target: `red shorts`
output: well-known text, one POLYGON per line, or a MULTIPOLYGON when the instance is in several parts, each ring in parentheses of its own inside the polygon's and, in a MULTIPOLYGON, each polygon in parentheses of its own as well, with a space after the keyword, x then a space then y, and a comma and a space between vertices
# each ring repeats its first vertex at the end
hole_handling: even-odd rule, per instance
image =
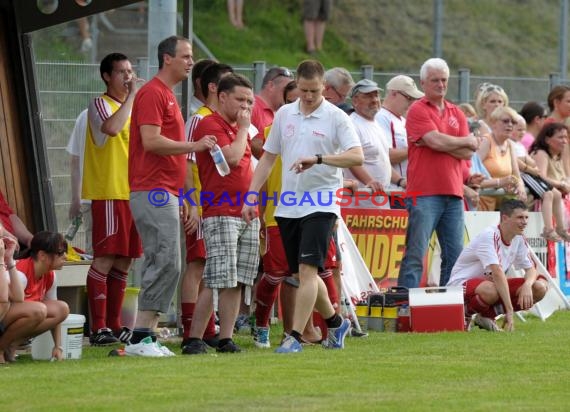
POLYGON ((204 242, 203 237, 202 227, 200 222, 198 230, 189 235, 187 233, 185 237, 186 243, 186 264, 199 259, 206 259, 206 251, 204 242))
POLYGON ((265 272, 272 276, 281 277, 289 276, 290 272, 278 226, 266 227, 266 252, 262 258, 264 272, 265 272))
MULTIPOLYGON (((517 303, 518 299, 517 294, 518 289, 522 286, 525 280, 524 278, 507 278, 511 303, 515 312, 521 310, 517 303)), ((469 304, 470 300, 474 298, 476 294, 475 290, 482 282, 490 280, 484 277, 479 278, 474 278, 469 280, 464 283, 464 300, 466 304, 469 304)), ((547 281, 547 279, 542 275, 537 276, 537 280, 541 279, 547 281)))
POLYGON ((337 268, 337 249, 335 241, 333 236, 331 236, 331 237, 324 266, 325 269, 332 269, 337 268))
POLYGON ((93 200, 91 205, 92 221, 92 241, 94 257, 99 257, 107 255, 115 255, 136 258, 142 256, 142 244, 132 217, 128 200, 93 200))

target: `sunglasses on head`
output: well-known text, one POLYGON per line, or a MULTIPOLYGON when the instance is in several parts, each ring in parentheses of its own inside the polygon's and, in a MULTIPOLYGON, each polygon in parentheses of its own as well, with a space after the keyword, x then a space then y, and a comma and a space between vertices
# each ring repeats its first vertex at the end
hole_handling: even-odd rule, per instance
POLYGON ((503 88, 497 85, 489 84, 484 90, 485 92, 489 92, 496 91, 501 93, 505 93, 504 92, 503 88))
POLYGON ((277 70, 275 70, 275 74, 271 77, 271 81, 277 79, 275 78, 282 77, 293 78, 293 73, 288 69, 284 68, 280 68, 277 70))

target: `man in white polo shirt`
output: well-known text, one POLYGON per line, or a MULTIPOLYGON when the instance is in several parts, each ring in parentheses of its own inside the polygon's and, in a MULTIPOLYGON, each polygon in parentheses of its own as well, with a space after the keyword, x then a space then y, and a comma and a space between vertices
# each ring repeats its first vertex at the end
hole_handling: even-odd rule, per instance
POLYGON ((307 60, 300 63, 297 69, 297 82, 301 95, 296 103, 283 106, 276 114, 272 128, 264 147, 264 153, 255 171, 242 214, 248 222, 258 216, 256 202, 264 200, 256 195, 269 173, 278 155, 282 157, 282 194, 288 192, 287 202, 282 195, 275 214, 278 223, 291 273, 299 275, 299 288, 297 292, 291 335, 286 337, 276 352, 281 353, 301 352, 301 334, 315 306, 326 322, 329 332, 325 347, 333 349, 344 348, 344 339, 350 329, 350 321, 342 318, 336 313, 328 297, 325 285, 318 275, 318 270, 324 268, 324 262, 335 222, 340 215, 340 209, 333 194, 342 187, 342 173, 340 169, 363 164, 363 156, 359 139, 348 116, 335 106, 324 99, 324 68, 319 61, 307 60))

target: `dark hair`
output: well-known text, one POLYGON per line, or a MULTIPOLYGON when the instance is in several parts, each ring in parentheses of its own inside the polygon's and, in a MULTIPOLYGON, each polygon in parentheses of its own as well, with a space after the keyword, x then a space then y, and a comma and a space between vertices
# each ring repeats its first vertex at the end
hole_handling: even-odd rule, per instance
POLYGON ((198 90, 198 85, 202 85, 197 82, 202 76, 206 68, 217 62, 210 59, 202 59, 196 62, 192 65, 191 79, 194 90, 198 90))
POLYGON ((128 60, 127 56, 121 53, 112 53, 105 56, 102 60, 100 64, 100 75, 106 85, 107 83, 103 76, 106 72, 110 76, 114 68, 114 62, 128 60))
POLYGON ((526 205, 523 201, 516 199, 509 199, 504 201, 503 201, 500 207, 500 214, 501 216, 505 215, 507 216, 511 216, 516 209, 528 210, 526 205))
POLYGON ((551 158, 552 156, 549 150, 549 146, 547 145, 546 141, 553 136, 557 131, 562 130, 567 128, 564 124, 560 123, 554 122, 545 125, 541 130, 532 144, 529 149, 529 153, 533 154, 540 150, 544 150, 551 158))
POLYGON ((548 95, 547 101, 548 103, 549 108, 551 112, 554 110, 554 101, 561 100, 566 92, 570 91, 570 87, 565 85, 558 85, 554 87, 553 87, 548 95))
POLYGON ((295 80, 292 80, 286 85, 283 91, 283 100, 286 104, 287 102, 287 97, 288 93, 296 88, 297 88, 297 84, 295 80))
POLYGON ((218 83, 218 95, 223 92, 232 92, 236 86, 240 86, 248 88, 253 90, 253 86, 250 80, 244 76, 240 74, 235 73, 231 73, 222 77, 218 83))
POLYGON ((537 117, 545 117, 545 109, 540 103, 533 101, 529 101, 523 105, 520 111, 520 115, 526 120, 527 125, 531 124, 533 120, 537 117))
POLYGON ((232 73, 234 72, 233 68, 229 65, 221 63, 214 63, 206 68, 203 72, 200 81, 202 92, 206 99, 209 95, 209 89, 208 87, 210 83, 218 84, 223 75, 227 73, 232 73))
POLYGON ((158 46, 158 57, 159 69, 162 69, 164 62, 164 54, 167 54, 172 57, 176 57, 176 48, 179 41, 184 41, 190 43, 190 41, 185 37, 173 35, 161 41, 158 46))
POLYGON ((303 60, 298 66, 296 70, 297 78, 312 79, 317 78, 324 79, 324 75, 325 71, 323 65, 319 61, 315 60, 303 60))
POLYGON ((35 261, 39 252, 42 251, 49 254, 58 254, 67 251, 67 243, 62 234, 54 232, 46 231, 40 231, 34 235, 31 241, 29 253, 35 261))

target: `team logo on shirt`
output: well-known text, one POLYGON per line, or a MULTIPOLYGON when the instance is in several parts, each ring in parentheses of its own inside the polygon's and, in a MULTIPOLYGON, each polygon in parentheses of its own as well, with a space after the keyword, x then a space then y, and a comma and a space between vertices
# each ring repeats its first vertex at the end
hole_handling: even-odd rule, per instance
POLYGON ((316 137, 323 138, 325 137, 325 134, 318 131, 313 130, 312 135, 316 137))
POLYGON ((454 116, 450 116, 449 120, 448 121, 449 126, 453 128, 453 129, 457 129, 459 128, 459 124, 458 119, 454 116))
POLYGON ((292 138, 295 134, 295 126, 292 124, 287 124, 285 128, 285 130, 284 134, 285 138, 292 138))

